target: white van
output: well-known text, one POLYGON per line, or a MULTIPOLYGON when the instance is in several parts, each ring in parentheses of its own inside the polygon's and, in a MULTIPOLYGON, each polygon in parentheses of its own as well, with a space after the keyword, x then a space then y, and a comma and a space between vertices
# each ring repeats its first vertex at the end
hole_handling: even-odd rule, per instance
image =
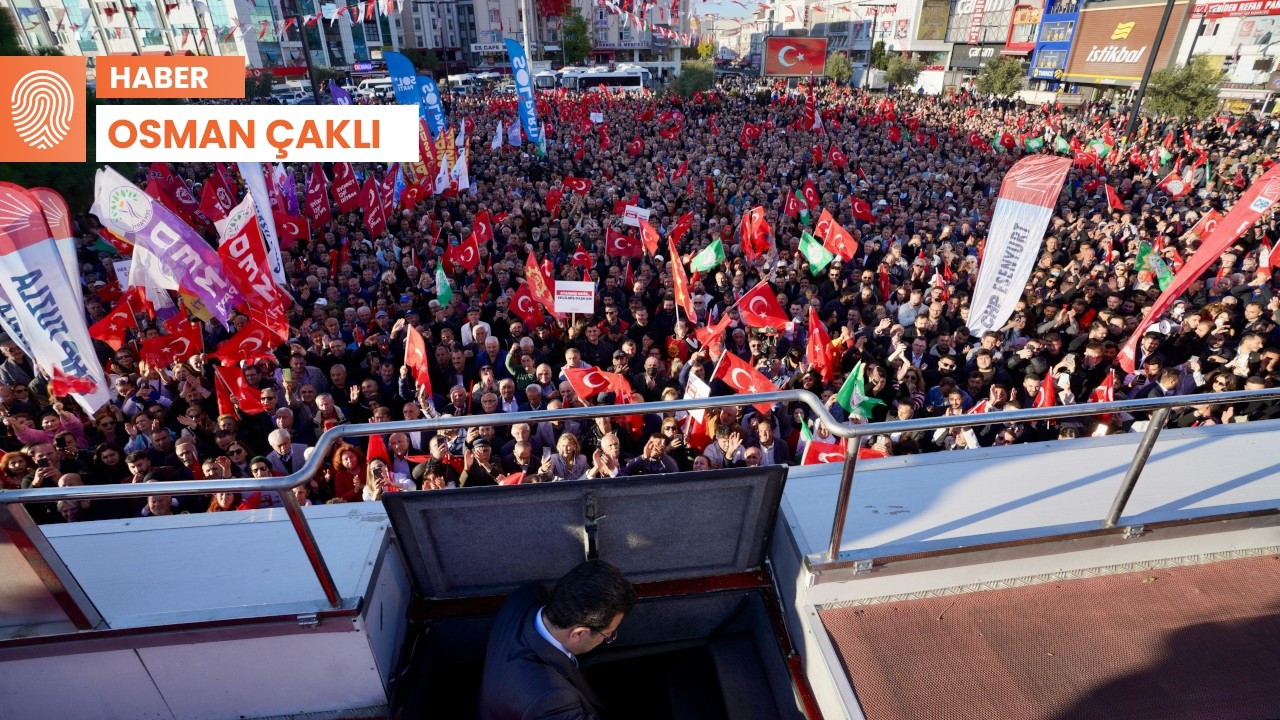
POLYGON ((362 81, 357 87, 355 93, 359 98, 370 99, 382 96, 392 92, 393 88, 391 77, 382 77, 380 78, 372 78, 362 81))

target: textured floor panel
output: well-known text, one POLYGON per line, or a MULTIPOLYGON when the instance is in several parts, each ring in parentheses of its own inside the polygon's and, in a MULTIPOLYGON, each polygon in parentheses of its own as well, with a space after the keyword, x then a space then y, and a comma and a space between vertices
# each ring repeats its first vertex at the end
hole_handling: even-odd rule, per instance
POLYGON ((1280 556, 1265 556, 1199 566, 1150 571, 921 600, 823 610, 819 614, 836 647, 868 720, 990 718, 1136 720, 1263 720, 1280 717, 1280 556))

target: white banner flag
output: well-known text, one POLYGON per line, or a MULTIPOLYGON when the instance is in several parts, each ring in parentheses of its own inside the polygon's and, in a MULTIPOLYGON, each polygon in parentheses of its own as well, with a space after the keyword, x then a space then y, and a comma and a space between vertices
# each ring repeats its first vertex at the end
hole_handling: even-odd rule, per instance
POLYGON ((974 336, 1003 327, 1023 294, 1024 287, 1038 258, 1044 236, 1072 159, 1045 155, 1034 155, 1022 159, 1013 166, 1002 181, 971 304, 968 326, 974 336))
POLYGON ((284 287, 287 282, 274 220, 271 214, 271 204, 262 167, 259 163, 241 162, 237 164, 250 195, 253 199, 254 208, 266 247, 268 260, 272 276, 278 285, 284 287))
POLYGON ((13 317, 30 347, 32 360, 44 373, 93 383, 92 390, 75 394, 75 398, 87 412, 92 413, 109 401, 109 390, 103 370, 93 348, 82 306, 72 286, 79 283, 79 272, 68 278, 62 256, 50 230, 36 196, 20 187, 9 183, 0 183, 0 248, 0 290, 11 300, 13 317))

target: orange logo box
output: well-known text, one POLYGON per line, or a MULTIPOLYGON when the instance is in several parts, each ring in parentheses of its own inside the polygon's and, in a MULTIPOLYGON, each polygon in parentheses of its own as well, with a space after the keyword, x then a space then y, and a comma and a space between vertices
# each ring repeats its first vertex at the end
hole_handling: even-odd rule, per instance
POLYGON ((245 94, 245 58, 237 56, 100 56, 97 61, 97 96, 103 98, 243 98, 245 94))
POLYGON ((84 57, 1 56, 0 64, 0 162, 84 162, 86 158, 86 73, 84 57))

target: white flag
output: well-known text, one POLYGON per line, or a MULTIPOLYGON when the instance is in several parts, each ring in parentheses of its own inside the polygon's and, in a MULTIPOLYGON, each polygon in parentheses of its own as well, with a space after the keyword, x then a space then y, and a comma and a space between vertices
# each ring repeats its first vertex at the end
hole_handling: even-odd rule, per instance
POLYGON ((467 160, 467 152, 464 150, 459 156, 452 170, 452 179, 458 190, 466 190, 470 188, 467 160))
POLYGON ((287 284, 274 218, 271 214, 271 205, 261 164, 253 162, 238 162, 237 165, 247 188, 254 201, 254 207, 267 249, 267 255, 272 276, 278 285, 283 286, 287 284))
POLYGON ((443 162, 435 179, 434 192, 437 195, 441 195, 450 188, 451 177, 449 169, 443 162))
POLYGON ((491 150, 497 150, 502 146, 503 140, 503 125, 500 118, 497 122, 494 136, 491 142, 491 150))

